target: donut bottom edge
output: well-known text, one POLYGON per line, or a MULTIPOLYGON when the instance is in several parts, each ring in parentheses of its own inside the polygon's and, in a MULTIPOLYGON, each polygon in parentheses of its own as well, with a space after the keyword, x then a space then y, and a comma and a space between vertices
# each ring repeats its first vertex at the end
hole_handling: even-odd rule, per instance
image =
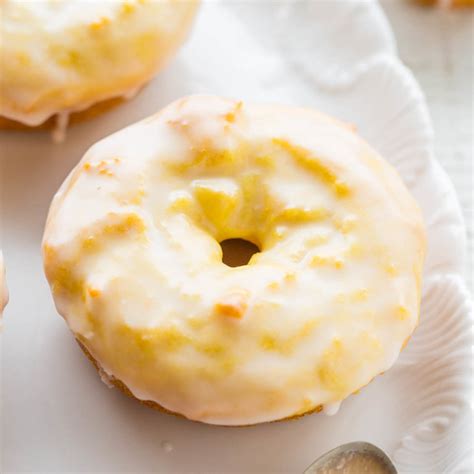
POLYGON ((448 0, 443 2, 442 0, 416 0, 416 2, 424 6, 434 6, 438 5, 439 6, 443 4, 449 8, 465 8, 474 7, 474 0, 448 0))
MULTIPOLYGON (((185 419, 197 423, 210 424, 208 423, 197 420, 190 419, 180 413, 174 412, 165 408, 156 402, 148 400, 141 400, 134 396, 128 387, 120 380, 112 376, 109 376, 110 383, 121 392, 127 396, 150 408, 176 417, 185 419)), ((217 426, 235 428, 242 428, 251 426, 255 426, 258 424, 282 422, 284 421, 295 420, 308 415, 321 412, 323 408, 323 405, 319 405, 314 408, 304 413, 267 422, 250 424, 236 425, 227 425, 221 424, 213 426, 217 426)), ((91 354, 85 346, 76 337, 76 341, 83 352, 92 364, 99 374, 101 370, 102 370, 99 363, 91 354)))
MULTIPOLYGON (((107 112, 121 104, 127 101, 127 99, 123 97, 114 97, 93 104, 86 109, 75 112, 71 112, 69 116, 68 125, 72 125, 93 119, 102 114, 107 112)), ((56 119, 57 115, 53 115, 44 122, 36 126, 31 126, 5 117, 0 115, 0 130, 32 131, 51 130, 56 126, 56 119)))

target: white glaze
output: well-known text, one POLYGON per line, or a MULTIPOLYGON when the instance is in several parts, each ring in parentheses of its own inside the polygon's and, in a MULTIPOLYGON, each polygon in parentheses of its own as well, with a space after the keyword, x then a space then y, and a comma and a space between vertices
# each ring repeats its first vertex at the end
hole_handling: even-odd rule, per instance
POLYGON ((44 236, 45 269, 59 310, 75 334, 108 374, 122 380, 137 398, 151 400, 186 417, 208 423, 234 425, 249 424, 290 417, 324 405, 328 410, 392 365, 418 322, 420 274, 424 252, 424 235, 420 212, 395 172, 347 127, 315 112, 295 108, 255 106, 212 97, 198 96, 179 100, 160 113, 103 140, 90 149, 54 199, 44 236), (222 264, 219 241, 238 236, 256 241, 263 249, 244 267, 231 269, 222 264))

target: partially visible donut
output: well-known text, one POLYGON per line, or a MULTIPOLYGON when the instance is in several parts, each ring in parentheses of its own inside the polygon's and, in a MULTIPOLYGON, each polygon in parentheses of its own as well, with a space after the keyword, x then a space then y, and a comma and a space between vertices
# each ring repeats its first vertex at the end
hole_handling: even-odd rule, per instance
POLYGON ((95 112, 105 110, 119 99, 130 97, 159 71, 183 41, 189 30, 198 5, 198 0, 161 0, 132 0, 84 2, 80 0, 58 0, 53 2, 9 0, 3 0, 0 5, 2 19, 0 26, 2 65, 0 79, 0 127, 16 128, 20 126, 39 127, 58 114, 66 123, 68 114, 89 117, 87 109, 99 104, 95 112))
POLYGON ((474 7, 474 0, 418 0, 418 2, 427 5, 434 6, 432 5, 439 6, 445 8, 455 8, 470 7, 474 7))
POLYGON ((195 96, 179 100, 158 113, 101 141, 90 149, 54 197, 46 226, 43 244, 44 266, 58 310, 98 368, 116 385, 140 400, 197 421, 225 425, 246 425, 294 417, 321 408, 331 411, 339 402, 392 366, 418 322, 425 235, 420 211, 395 171, 347 126, 314 111, 282 106, 260 106, 209 96, 195 96), (232 268, 223 264, 220 242, 234 238, 247 239, 260 249, 246 265, 232 268))
POLYGON ((2 252, 0 250, 0 329, 1 331, 2 323, 1 319, 2 317, 3 311, 8 301, 8 292, 6 283, 5 278, 5 271, 2 252))

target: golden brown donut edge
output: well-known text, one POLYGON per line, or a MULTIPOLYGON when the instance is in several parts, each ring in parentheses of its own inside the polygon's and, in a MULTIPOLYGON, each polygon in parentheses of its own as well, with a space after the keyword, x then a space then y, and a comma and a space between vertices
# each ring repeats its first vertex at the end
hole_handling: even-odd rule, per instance
MULTIPOLYGON (((188 419, 184 415, 168 410, 155 402, 147 400, 141 400, 135 397, 126 385, 120 380, 110 375, 110 382, 124 394, 146 406, 155 410, 181 418, 188 419)), ((313 409, 301 414, 295 415, 281 419, 271 421, 270 423, 292 420, 300 418, 313 413, 322 411, 322 404, 313 409)), ((75 339, 84 353, 95 368, 100 374, 101 368, 97 361, 83 344, 77 339, 75 339)), ((253 424, 249 425, 215 425, 217 426, 235 428, 239 428, 251 426, 255 426, 257 424, 253 424)), ((187 419, 197 423, 203 423, 196 420, 187 419)))

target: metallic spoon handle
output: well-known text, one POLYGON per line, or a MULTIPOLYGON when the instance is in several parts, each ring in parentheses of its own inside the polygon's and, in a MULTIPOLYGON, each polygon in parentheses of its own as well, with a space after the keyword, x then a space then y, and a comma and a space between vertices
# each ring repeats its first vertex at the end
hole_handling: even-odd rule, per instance
POLYGON ((383 450, 370 443, 364 442, 354 442, 342 445, 330 451, 319 458, 305 470, 303 474, 328 474, 340 472, 357 473, 357 470, 350 471, 350 460, 360 456, 373 463, 374 469, 366 472, 374 472, 374 474, 397 474, 397 470, 390 459, 383 450), (343 472, 341 466, 348 466, 343 472))

